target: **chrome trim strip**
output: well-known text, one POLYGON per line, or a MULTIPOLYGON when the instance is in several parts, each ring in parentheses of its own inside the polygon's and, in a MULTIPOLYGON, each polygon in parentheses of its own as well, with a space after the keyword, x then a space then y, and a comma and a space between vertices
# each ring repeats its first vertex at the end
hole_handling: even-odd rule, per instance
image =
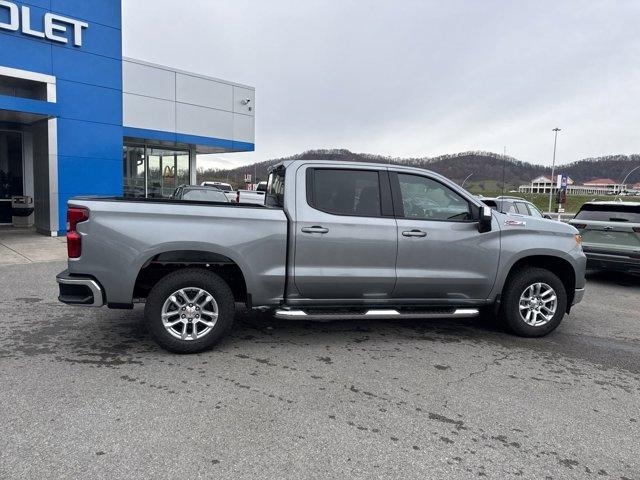
POLYGON ((306 317, 307 315, 304 311, 300 310, 276 310, 275 315, 276 313, 276 317, 286 318, 293 317, 306 317))
POLYGON ((479 314, 479 310, 475 308, 459 308, 454 311, 454 315, 457 317, 468 316, 475 316, 479 314))
POLYGON ((393 318, 408 319, 469 318, 478 316, 480 311, 476 308, 459 308, 450 313, 428 312, 413 312, 403 313, 396 310, 371 309, 363 313, 335 313, 329 310, 327 313, 317 313, 309 314, 302 310, 295 310, 279 309, 274 312, 274 317, 282 319, 298 319, 323 321, 332 320, 353 320, 366 318, 389 319, 393 318))

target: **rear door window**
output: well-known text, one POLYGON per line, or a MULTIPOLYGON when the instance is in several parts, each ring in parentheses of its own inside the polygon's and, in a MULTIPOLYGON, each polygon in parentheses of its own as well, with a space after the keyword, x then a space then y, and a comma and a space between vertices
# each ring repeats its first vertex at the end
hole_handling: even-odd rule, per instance
POLYGON ((327 213, 338 215, 373 216, 381 216, 381 198, 378 171, 335 169, 308 169, 311 174, 311 187, 308 193, 308 201, 311 206, 327 213))

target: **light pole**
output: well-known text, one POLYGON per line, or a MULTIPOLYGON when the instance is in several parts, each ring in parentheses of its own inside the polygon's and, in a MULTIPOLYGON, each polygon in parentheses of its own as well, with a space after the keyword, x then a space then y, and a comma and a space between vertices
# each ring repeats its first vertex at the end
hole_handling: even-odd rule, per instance
POLYGON ((552 201, 553 191, 553 187, 555 183, 555 164, 556 152, 557 140, 558 132, 562 130, 557 127, 551 130, 555 132, 554 143, 553 156, 552 167, 551 182, 551 186, 549 196, 549 201, 548 212, 551 212, 552 201))
POLYGON ((473 174, 474 173, 472 173, 468 175, 463 181, 461 185, 462 189, 463 188, 465 183, 473 174))
MULTIPOLYGON (((624 187, 624 185, 629 176, 635 171, 639 169, 640 169, 640 165, 638 165, 630 171, 626 175, 621 183, 621 189, 624 187)), ((618 193, 619 196, 622 191, 623 190, 621 190, 618 193)))

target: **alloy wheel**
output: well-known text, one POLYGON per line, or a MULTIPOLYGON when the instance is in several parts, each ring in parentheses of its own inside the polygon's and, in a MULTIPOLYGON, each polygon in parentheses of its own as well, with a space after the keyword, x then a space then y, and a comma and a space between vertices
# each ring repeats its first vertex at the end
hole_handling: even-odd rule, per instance
POLYGON ((164 302, 161 313, 163 325, 168 332, 174 337, 184 341, 190 341, 197 340, 207 335, 212 331, 218 320, 218 306, 212 295, 205 290, 198 287, 186 287, 172 293, 164 302))
POLYGON ((527 286, 520 296, 519 307, 519 312, 523 321, 529 325, 535 327, 543 326, 552 320, 556 312, 558 303, 557 299, 557 295, 554 289, 546 283, 538 282, 527 286))

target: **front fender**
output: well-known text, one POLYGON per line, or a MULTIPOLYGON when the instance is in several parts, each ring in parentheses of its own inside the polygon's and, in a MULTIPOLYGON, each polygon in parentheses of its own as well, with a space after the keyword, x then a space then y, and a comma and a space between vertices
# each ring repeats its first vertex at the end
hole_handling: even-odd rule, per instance
MULTIPOLYGON (((501 256, 500 266, 494 287, 491 293, 490 300, 495 301, 501 293, 505 285, 506 280, 516 264, 528 258, 536 258, 544 257, 547 259, 557 259, 569 265, 573 270, 575 278, 575 283, 574 288, 583 288, 585 283, 584 277, 586 266, 586 258, 580 247, 576 244, 574 238, 569 239, 574 244, 569 249, 567 244, 566 249, 545 247, 532 247, 514 251, 504 247, 501 256)), ((533 261, 530 265, 535 266, 537 262, 533 261)), ((567 292, 571 295, 574 292, 567 292)))

